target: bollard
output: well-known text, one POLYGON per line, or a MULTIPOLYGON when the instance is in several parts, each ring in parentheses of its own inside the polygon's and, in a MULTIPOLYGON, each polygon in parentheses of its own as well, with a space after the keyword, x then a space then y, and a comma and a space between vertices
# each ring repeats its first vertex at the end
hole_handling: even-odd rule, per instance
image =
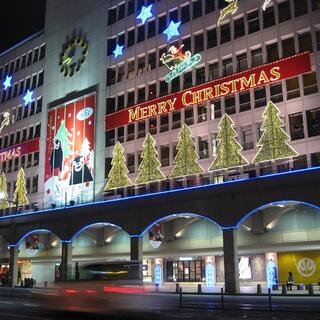
POLYGON ((282 284, 282 294, 285 295, 287 294, 287 288, 285 284, 282 284))
POLYGON ((272 312, 272 305, 271 294, 271 290, 272 289, 268 288, 268 299, 269 307, 269 311, 272 312))
POLYGON ((200 294, 202 293, 202 288, 201 284, 198 284, 198 286, 197 293, 200 294))
POLYGON ((176 293, 179 293, 179 287, 180 289, 179 283, 176 283, 176 293))
POLYGON ((47 281, 44 281, 44 288, 47 288, 47 281))
POLYGON ((308 293, 309 295, 313 295, 314 293, 314 289, 312 284, 309 284, 308 287, 308 293))
POLYGON ((261 284, 257 284, 257 295, 261 295, 262 291, 261 284))
POLYGON ((179 292, 179 307, 182 308, 182 287, 180 287, 179 292))
POLYGON ((224 308, 224 292, 222 287, 221 289, 221 309, 223 312, 224 308))

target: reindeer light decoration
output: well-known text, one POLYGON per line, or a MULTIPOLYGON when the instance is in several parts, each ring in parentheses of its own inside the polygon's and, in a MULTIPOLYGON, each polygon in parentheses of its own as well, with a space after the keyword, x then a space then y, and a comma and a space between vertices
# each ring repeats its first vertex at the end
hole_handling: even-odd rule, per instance
POLYGON ((237 12, 238 8, 238 0, 224 0, 228 3, 230 3, 227 7, 223 8, 220 12, 220 15, 218 19, 217 26, 219 26, 221 21, 229 14, 233 15, 234 14, 237 12))
POLYGON ((9 125, 10 123, 10 113, 8 112, 4 112, 2 122, 1 120, 0 129, 0 135, 4 127, 9 125))
POLYGON ((262 7, 263 11, 265 11, 267 6, 271 1, 272 0, 265 0, 262 7))

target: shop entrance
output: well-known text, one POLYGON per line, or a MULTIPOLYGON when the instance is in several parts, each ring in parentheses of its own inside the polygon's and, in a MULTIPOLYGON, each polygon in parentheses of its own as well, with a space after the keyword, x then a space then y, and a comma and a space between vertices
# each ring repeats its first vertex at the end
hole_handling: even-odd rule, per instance
POLYGON ((167 281, 180 282, 198 282, 205 281, 205 260, 188 260, 186 261, 167 261, 167 281))

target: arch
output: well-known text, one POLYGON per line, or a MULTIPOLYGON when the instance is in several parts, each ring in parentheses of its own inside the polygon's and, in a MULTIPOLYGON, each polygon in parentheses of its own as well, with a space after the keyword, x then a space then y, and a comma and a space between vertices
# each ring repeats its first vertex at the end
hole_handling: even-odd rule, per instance
POLYGON ((18 247, 22 241, 30 235, 37 232, 42 232, 54 234, 56 236, 61 240, 61 239, 57 234, 52 231, 48 229, 40 228, 36 229, 34 229, 30 231, 25 234, 14 244, 10 244, 10 246, 18 247))
POLYGON ((169 214, 158 219, 152 222, 146 227, 143 230, 140 234, 136 235, 132 235, 131 237, 138 236, 142 236, 154 225, 171 217, 173 217, 182 218, 187 216, 197 218, 202 218, 214 224, 219 228, 223 230, 226 227, 222 227, 220 224, 213 220, 205 216, 196 213, 192 213, 189 212, 185 213, 177 213, 169 214))
POLYGON ((230 227, 231 228, 237 228, 248 218, 252 215, 257 213, 257 212, 265 209, 273 205, 279 205, 287 203, 294 204, 303 204, 309 207, 319 210, 319 214, 320 212, 320 207, 317 206, 310 203, 301 201, 293 200, 281 200, 283 201, 270 202, 272 203, 265 204, 256 208, 255 208, 241 218, 234 226, 230 227))
POLYGON ((117 225, 111 223, 105 222, 94 222, 96 223, 91 223, 87 225, 84 226, 77 231, 73 235, 70 239, 71 240, 67 240, 68 242, 72 242, 80 233, 90 228, 90 227, 97 226, 101 226, 101 227, 105 226, 109 226, 116 227, 118 229, 122 230, 127 233, 124 229, 117 225))

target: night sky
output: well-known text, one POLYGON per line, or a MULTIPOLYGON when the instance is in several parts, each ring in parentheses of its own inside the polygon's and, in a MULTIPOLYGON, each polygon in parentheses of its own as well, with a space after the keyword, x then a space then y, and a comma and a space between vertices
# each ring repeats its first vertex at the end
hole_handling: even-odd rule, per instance
POLYGON ((0 52, 2 52, 44 28, 45 18, 45 8, 46 0, 1 0, 1 7, 0 30, 0 52))

